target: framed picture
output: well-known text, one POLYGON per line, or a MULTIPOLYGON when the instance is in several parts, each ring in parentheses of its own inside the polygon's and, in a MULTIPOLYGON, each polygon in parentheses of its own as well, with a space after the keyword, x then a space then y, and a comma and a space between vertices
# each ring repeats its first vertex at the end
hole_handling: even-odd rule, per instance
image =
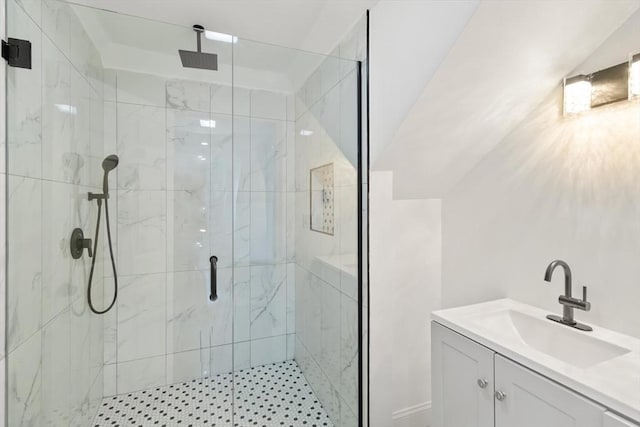
POLYGON ((334 235, 334 170, 333 163, 317 167, 310 170, 310 213, 311 217, 310 224, 310 230, 319 232, 330 235, 334 235))

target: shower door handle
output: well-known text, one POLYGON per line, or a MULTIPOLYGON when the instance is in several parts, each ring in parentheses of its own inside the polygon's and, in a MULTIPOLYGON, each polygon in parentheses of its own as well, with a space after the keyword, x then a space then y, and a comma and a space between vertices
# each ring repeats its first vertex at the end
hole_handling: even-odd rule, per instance
POLYGON ((217 300, 218 297, 217 292, 217 266, 218 258, 215 256, 211 256, 210 259, 211 274, 210 277, 210 293, 209 300, 213 302, 217 300))

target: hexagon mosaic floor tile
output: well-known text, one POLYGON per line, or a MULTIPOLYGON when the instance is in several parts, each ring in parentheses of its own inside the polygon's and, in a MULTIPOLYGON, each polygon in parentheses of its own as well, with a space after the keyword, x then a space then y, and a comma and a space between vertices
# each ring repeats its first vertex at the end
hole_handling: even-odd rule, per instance
POLYGON ((157 426, 174 427, 178 426, 207 427, 252 427, 256 426, 269 427, 276 426, 296 427, 307 426, 324 427, 333 425, 295 361, 286 361, 230 373, 132 393, 105 398, 92 424, 96 427, 138 427, 157 426), (231 396, 235 396, 235 413, 233 409, 234 401, 231 396))

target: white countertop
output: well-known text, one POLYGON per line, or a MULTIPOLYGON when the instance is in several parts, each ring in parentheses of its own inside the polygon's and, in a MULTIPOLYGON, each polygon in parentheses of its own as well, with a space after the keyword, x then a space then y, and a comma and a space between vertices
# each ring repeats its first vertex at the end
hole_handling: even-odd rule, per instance
POLYGON ((545 318, 547 314, 557 314, 508 299, 503 299, 485 303, 437 311, 432 313, 433 320, 577 392, 635 421, 640 423, 640 340, 590 324, 595 329, 591 332, 584 332, 555 323, 560 328, 565 328, 573 334, 587 334, 600 340, 629 350, 628 353, 585 368, 579 367, 548 355, 529 346, 524 340, 519 338, 516 330, 506 334, 498 328, 494 329, 479 324, 476 320, 479 316, 509 310, 515 311, 553 323, 545 318))

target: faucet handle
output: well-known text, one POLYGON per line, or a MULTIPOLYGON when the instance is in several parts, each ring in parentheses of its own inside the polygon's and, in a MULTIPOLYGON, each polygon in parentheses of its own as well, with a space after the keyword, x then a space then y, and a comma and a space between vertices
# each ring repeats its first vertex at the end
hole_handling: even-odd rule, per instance
POLYGON ((585 286, 583 286, 583 294, 582 301, 584 304, 584 310, 586 311, 590 311, 591 305, 591 303, 587 301, 587 287, 585 286))

